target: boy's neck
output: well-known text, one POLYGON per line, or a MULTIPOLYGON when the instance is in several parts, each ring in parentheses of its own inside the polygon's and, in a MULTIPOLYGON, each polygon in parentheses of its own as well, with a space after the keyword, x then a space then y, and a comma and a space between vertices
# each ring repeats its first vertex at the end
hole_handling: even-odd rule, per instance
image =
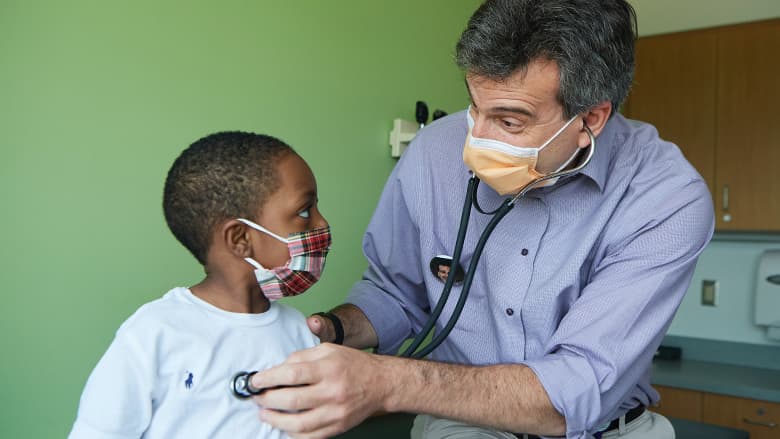
POLYGON ((199 283, 190 288, 191 292, 196 296, 214 306, 228 312, 254 314, 266 312, 270 306, 270 302, 262 293, 259 287, 255 282, 249 285, 244 281, 231 281, 225 277, 212 273, 207 273, 207 276, 199 283))

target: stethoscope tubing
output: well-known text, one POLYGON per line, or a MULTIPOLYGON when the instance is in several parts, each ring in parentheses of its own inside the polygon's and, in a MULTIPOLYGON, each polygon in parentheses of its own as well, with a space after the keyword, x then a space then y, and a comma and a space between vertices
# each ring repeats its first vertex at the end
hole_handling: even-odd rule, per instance
MULTIPOLYGON (((405 351, 401 356, 419 359, 428 355, 442 343, 453 329, 463 310, 476 272, 476 268, 481 258, 482 253, 489 238, 498 224, 515 205, 511 200, 507 198, 496 211, 488 224, 481 234, 471 259, 458 300, 452 314, 441 331, 436 334, 429 344, 420 350, 409 354, 405 351)), ((433 327, 438 319, 446 301, 445 296, 449 296, 454 277, 459 265, 453 256, 453 261, 448 280, 441 297, 436 306, 440 311, 434 320, 433 312, 425 327, 433 327)), ((475 199, 479 180, 476 176, 470 178, 469 186, 471 195, 469 199, 475 199)), ((415 339, 413 343, 416 349, 427 336, 429 331, 421 331, 415 339)), ((456 245, 461 251, 465 236, 465 229, 463 236, 456 245)))
POLYGON ((407 348, 400 356, 402 357, 417 358, 414 353, 425 339, 434 326, 442 312, 451 292, 456 276, 453 274, 459 269, 459 262, 468 226, 472 203, 475 193, 475 189, 478 184, 478 180, 475 176, 469 179, 469 183, 463 208, 454 250, 450 270, 453 275, 447 277, 447 280, 437 303, 426 323, 419 333, 407 348))
POLYGON ((494 211, 486 212, 480 206, 477 199, 478 177, 473 176, 469 179, 469 183, 461 217, 450 269, 452 275, 448 276, 438 301, 426 323, 408 347, 398 356, 418 359, 423 358, 437 348, 451 332, 460 316, 465 305, 476 272, 476 268, 488 239, 497 225, 512 209, 520 198, 524 197, 526 193, 543 182, 554 178, 558 178, 574 174, 578 172, 590 163, 595 151, 596 143, 595 137, 588 126, 584 125, 591 142, 587 155, 579 165, 571 169, 553 173, 530 182, 519 191, 514 197, 505 199, 503 203, 494 211), (472 205, 481 213, 493 216, 488 224, 481 234, 464 279, 462 289, 452 314, 441 331, 435 335, 431 342, 420 350, 415 352, 423 342, 437 322, 449 297, 460 262, 460 257, 465 239, 472 205))

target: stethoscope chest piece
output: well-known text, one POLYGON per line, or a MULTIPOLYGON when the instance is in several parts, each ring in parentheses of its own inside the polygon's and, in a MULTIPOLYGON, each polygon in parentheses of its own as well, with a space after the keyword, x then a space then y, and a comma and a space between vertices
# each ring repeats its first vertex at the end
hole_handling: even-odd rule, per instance
POLYGON ((263 389, 256 389, 251 386, 251 377, 257 372, 255 371, 249 372, 243 371, 235 375, 230 382, 230 387, 233 394, 238 398, 245 399, 261 393, 263 389))
POLYGON ((266 391, 270 390, 293 387, 299 387, 304 385, 292 385, 290 386, 284 385, 260 388, 256 388, 252 386, 251 381, 252 376, 256 374, 259 371, 253 371, 249 372, 243 371, 236 374, 230 381, 230 389, 235 397, 242 399, 246 399, 261 394, 266 391))

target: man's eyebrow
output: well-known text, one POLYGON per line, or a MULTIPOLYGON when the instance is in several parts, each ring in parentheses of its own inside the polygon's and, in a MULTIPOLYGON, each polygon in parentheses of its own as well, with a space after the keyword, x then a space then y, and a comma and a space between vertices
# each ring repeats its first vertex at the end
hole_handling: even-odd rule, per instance
POLYGON ((533 115, 530 111, 524 108, 518 107, 497 107, 490 109, 497 112, 506 112, 518 114, 527 116, 528 117, 532 117, 533 115))
MULTIPOLYGON (((532 112, 531 112, 525 108, 519 107, 496 107, 488 109, 491 111, 498 112, 513 113, 526 116, 530 118, 534 116, 532 112)), ((467 81, 466 82, 466 88, 473 108, 477 109, 477 105, 475 103, 467 81)))

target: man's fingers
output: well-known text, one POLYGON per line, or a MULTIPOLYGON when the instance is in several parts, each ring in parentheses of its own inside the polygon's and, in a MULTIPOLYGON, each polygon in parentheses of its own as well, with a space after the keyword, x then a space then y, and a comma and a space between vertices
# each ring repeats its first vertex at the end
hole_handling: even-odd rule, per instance
POLYGON ((275 427, 288 432, 293 438, 308 439, 317 439, 331 437, 352 427, 380 408, 381 388, 377 388, 362 371, 373 370, 381 365, 379 358, 352 348, 325 343, 317 347, 293 353, 284 364, 257 374, 253 379, 253 386, 304 385, 300 387, 272 389, 253 398, 261 407, 261 418, 275 427))
POLYGON ((324 393, 322 386, 314 385, 295 387, 285 387, 269 390, 260 395, 254 397, 255 402, 262 407, 291 412, 298 412, 319 407, 326 404, 329 398, 327 393, 324 393))
POLYGON ((299 363, 284 363, 278 366, 258 372, 251 377, 251 386, 256 389, 263 389, 281 386, 292 386, 310 384, 319 381, 319 377, 317 373, 317 369, 314 364, 297 362, 299 363))
POLYGON ((340 349, 350 349, 352 348, 342 347, 328 343, 324 343, 317 346, 295 352, 290 355, 282 366, 286 364, 291 364, 309 362, 315 362, 321 360, 330 355, 337 352, 340 349))

